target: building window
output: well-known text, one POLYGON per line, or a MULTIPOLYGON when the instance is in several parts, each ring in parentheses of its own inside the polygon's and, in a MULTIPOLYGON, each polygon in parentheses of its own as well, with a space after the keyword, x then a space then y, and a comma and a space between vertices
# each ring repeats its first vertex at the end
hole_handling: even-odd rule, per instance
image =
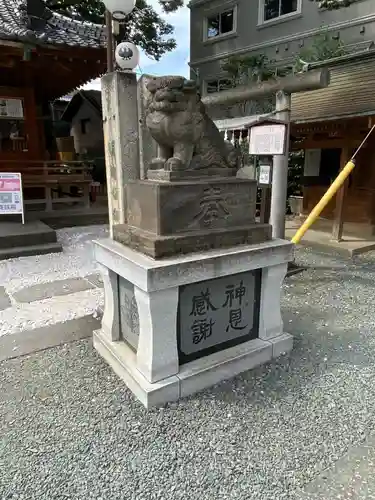
POLYGON ((222 79, 218 79, 212 80, 206 82, 206 93, 211 93, 223 91, 228 89, 233 88, 233 84, 232 80, 223 78, 222 79))
POLYGON ((273 20, 296 14, 301 12, 301 4, 302 0, 260 0, 260 17, 259 21, 262 23, 273 20))
POLYGON ((236 9, 235 8, 216 14, 210 16, 206 18, 206 22, 205 37, 207 41, 214 38, 232 33, 236 31, 236 18, 235 20, 236 9))
POLYGON ((81 122, 81 132, 83 135, 87 134, 88 125, 88 121, 89 123, 90 119, 81 119, 80 124, 81 122))

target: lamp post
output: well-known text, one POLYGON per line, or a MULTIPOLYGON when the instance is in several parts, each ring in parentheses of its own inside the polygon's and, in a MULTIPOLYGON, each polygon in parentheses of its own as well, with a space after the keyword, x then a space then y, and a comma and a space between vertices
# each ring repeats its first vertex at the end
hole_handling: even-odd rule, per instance
POLYGON ((112 27, 112 20, 123 22, 130 13, 135 7, 135 0, 103 0, 106 10, 105 18, 107 38, 107 72, 113 72, 114 68, 114 43, 112 27))

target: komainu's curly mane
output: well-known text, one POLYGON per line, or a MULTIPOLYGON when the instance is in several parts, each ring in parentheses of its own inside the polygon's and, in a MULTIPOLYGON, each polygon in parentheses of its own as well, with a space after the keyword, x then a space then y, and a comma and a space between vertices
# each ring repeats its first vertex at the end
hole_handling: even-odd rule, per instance
POLYGON ((166 76, 152 78, 146 85, 148 93, 146 112, 146 123, 152 136, 158 144, 158 157, 152 160, 150 168, 173 170, 177 170, 221 168, 234 169, 238 168, 238 157, 233 152, 233 147, 223 139, 214 123, 207 114, 198 92, 194 81, 177 76, 166 76))

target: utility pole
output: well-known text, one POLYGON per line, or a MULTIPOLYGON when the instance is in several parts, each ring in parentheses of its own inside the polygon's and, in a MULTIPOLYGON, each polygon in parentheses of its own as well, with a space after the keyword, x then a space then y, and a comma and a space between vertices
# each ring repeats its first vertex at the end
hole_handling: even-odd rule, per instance
POLYGON ((273 238, 279 238, 284 239, 285 235, 285 223, 287 192, 288 169, 289 147, 289 134, 291 111, 291 95, 281 90, 276 93, 276 109, 275 119, 285 122, 287 126, 286 135, 285 155, 275 155, 273 158, 273 177, 271 197, 270 222, 272 226, 272 234, 273 238))

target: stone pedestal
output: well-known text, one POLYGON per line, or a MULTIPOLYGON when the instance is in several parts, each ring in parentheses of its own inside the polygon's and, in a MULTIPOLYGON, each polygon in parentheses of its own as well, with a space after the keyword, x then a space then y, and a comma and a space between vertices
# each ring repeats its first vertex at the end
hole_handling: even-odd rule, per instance
POLYGON ((193 182, 187 179, 176 182, 148 181, 129 182, 126 187, 126 197, 128 205, 127 224, 114 227, 113 234, 115 240, 154 258, 158 258, 212 249, 229 247, 241 244, 253 244, 271 239, 271 227, 266 224, 255 224, 257 181, 232 178, 216 178, 206 179, 198 178, 193 182))
POLYGON ((95 243, 95 256, 101 265, 105 290, 105 309, 101 330, 94 333, 94 345, 136 396, 147 407, 163 404, 188 395, 268 361, 292 348, 292 337, 284 332, 280 309, 281 286, 287 270, 287 264, 292 258, 292 244, 283 240, 266 241, 261 243, 155 260, 108 238, 95 243))

